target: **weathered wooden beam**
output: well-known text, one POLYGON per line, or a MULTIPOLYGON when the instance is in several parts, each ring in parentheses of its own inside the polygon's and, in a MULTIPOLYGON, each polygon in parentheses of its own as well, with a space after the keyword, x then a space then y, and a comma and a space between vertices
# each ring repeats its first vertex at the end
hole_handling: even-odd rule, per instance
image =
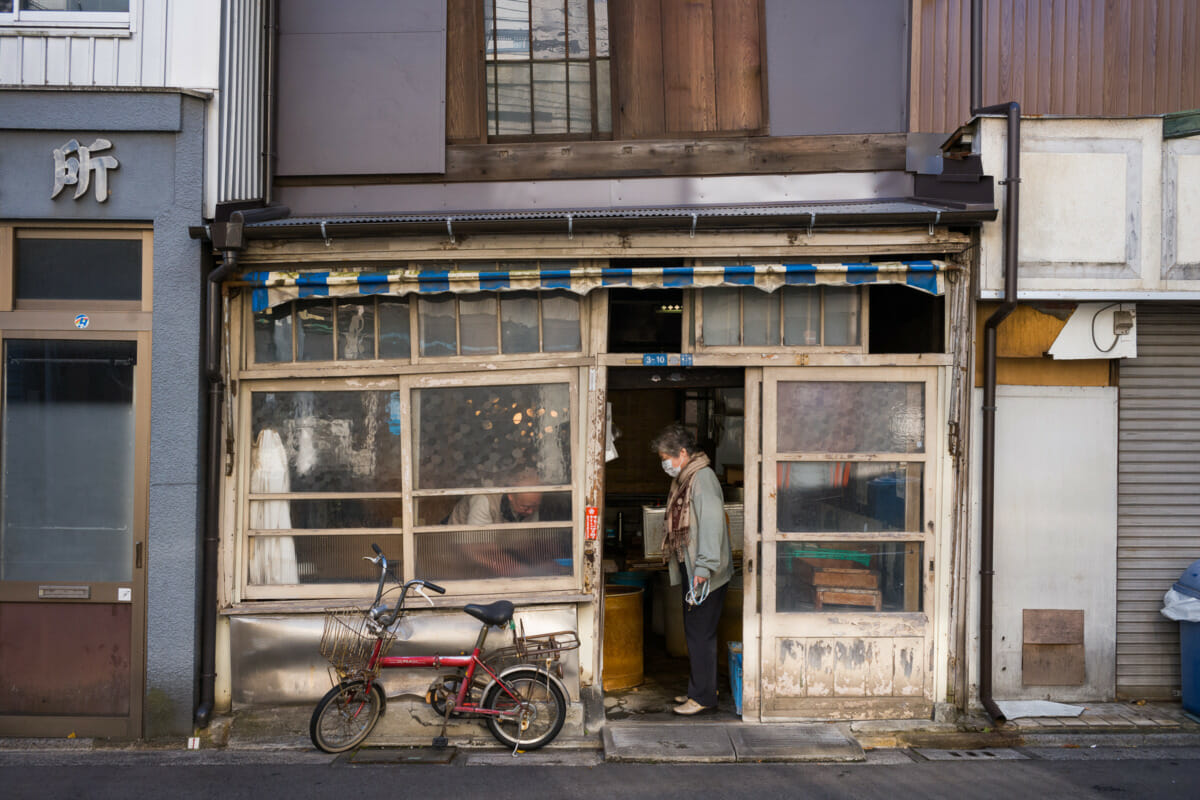
POLYGON ((905 169, 906 133, 784 137, 745 137, 692 139, 608 141, 567 141, 446 146, 446 173, 430 175, 281 176, 277 183, 290 186, 313 185, 389 184, 645 177, 688 177, 751 174, 779 174, 893 171, 905 169))

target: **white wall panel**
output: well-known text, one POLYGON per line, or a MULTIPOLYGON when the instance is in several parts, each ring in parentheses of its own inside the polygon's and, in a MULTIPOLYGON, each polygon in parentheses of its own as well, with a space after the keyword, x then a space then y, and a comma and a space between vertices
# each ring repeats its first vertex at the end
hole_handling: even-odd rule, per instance
POLYGON ((164 86, 166 80, 167 20, 167 0, 142 0, 141 5, 142 10, 140 24, 137 35, 140 40, 141 74, 141 86, 164 86))
POLYGON ((27 85, 45 85, 45 56, 46 44, 45 39, 21 37, 21 82, 27 85))
POLYGON ((111 86, 116 85, 118 62, 118 45, 114 39, 96 39, 93 61, 92 85, 111 86))
MULTIPOLYGON (((1000 386, 997 393, 996 441, 994 657, 993 678, 994 694, 997 699, 1052 699, 1070 702, 1112 699, 1115 686, 1117 491, 1117 389, 1108 387, 1062 387, 1000 386), (1083 609, 1087 682, 1081 686, 1025 686, 1022 679, 1023 609, 1083 609)), ((981 432, 980 391, 976 390, 974 431, 981 432)), ((981 441, 977 432, 975 452, 978 456, 981 441)), ((976 469, 976 503, 979 489, 976 469)))
POLYGON ((0 84, 13 85, 20 83, 21 69, 21 39, 16 37, 0 37, 0 84))

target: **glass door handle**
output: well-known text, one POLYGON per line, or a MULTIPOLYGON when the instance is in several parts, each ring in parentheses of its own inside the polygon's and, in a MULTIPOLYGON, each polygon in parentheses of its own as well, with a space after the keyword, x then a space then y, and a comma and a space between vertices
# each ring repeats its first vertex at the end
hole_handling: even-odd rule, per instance
POLYGON ((135 545, 135 569, 142 569, 142 555, 143 543, 138 541, 135 545))

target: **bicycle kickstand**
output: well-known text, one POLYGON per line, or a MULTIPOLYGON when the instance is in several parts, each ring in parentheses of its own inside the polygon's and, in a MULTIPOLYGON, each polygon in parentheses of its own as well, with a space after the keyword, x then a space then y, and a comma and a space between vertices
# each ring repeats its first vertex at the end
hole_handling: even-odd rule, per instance
POLYGON ((448 746, 447 729, 450 716, 452 712, 452 698, 448 697, 447 698, 440 735, 433 737, 432 746, 436 748, 444 748, 448 746))

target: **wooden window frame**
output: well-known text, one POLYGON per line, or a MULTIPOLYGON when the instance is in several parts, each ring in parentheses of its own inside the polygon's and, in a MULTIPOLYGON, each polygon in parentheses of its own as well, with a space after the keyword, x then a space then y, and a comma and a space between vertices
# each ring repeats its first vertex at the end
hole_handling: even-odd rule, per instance
MULTIPOLYGON (((577 592, 582 583, 582 531, 584 514, 583 477, 585 457, 583 450, 583 399, 578 382, 578 370, 567 367, 532 371, 477 372, 436 375, 397 375, 368 378, 276 378, 241 382, 236 425, 240 442, 239 473, 236 483, 236 533, 225 542, 225 556, 234 576, 234 602, 261 600, 296 601, 320 599, 360 598, 369 593, 375 583, 250 584, 249 580, 250 540, 257 536, 285 535, 290 536, 385 535, 403 537, 403 552, 400 557, 402 581, 414 578, 415 539, 418 534, 441 531, 445 526, 416 526, 414 503, 421 497, 491 494, 506 490, 502 487, 474 487, 455 489, 414 489, 413 460, 416 456, 413 428, 417 425, 411 394, 422 389, 515 385, 567 384, 569 398, 572 454, 569 484, 531 487, 535 490, 571 493, 572 516, 567 520, 532 523, 539 528, 570 528, 573 567, 570 576, 443 580, 450 596, 510 595, 515 590, 521 593, 577 592), (399 391, 402 418, 401 451, 402 468, 397 491, 250 493, 253 395, 287 391, 399 391), (250 503, 256 501, 280 499, 386 499, 402 501, 403 515, 400 528, 363 528, 260 530, 250 528, 250 503)), ((452 530, 491 530, 505 525, 457 526, 452 530)), ((531 525, 523 524, 510 527, 525 528, 531 525)))
MULTIPOLYGON (((375 295, 356 297, 322 297, 287 301, 291 311, 292 360, 260 363, 256 359, 254 332, 254 312, 248 302, 244 304, 243 329, 247 332, 242 362, 248 370, 289 370, 335 366, 342 368, 362 367, 377 370, 383 365, 397 365, 476 364, 483 360, 502 358, 507 360, 536 361, 547 359, 571 359, 587 356, 591 317, 588 312, 589 296, 578 296, 580 349, 571 351, 546 351, 545 346, 543 300, 546 295, 561 292, 565 290, 528 290, 538 300, 538 352, 504 353, 503 346, 501 305, 505 295, 514 296, 518 292, 439 293, 435 294, 375 295), (489 354, 461 354, 461 315, 459 299, 479 296, 497 297, 497 352, 489 354), (374 359, 344 359, 338 357, 337 335, 338 325, 338 305, 343 304, 356 304, 375 299, 374 359), (298 360, 297 355, 297 310, 303 302, 331 303, 333 308, 333 360, 298 360), (420 352, 420 298, 454 298, 457 354, 440 356, 423 356, 420 352), (379 357, 380 317, 379 300, 398 300, 407 302, 409 307, 410 353, 408 359, 385 359, 379 357)), ((4 245, 0 239, 0 253, 4 245)))
MULTIPOLYGON (((869 293, 861 286, 838 287, 814 286, 783 287, 767 295, 779 304, 779 345, 706 345, 703 340, 703 288, 692 290, 692 301, 684 304, 685 341, 694 341, 695 351, 705 353, 745 353, 750 352, 783 353, 865 354, 869 352, 869 293), (847 288, 856 290, 858 301, 859 343, 851 345, 791 345, 784 343, 785 319, 782 306, 783 291, 787 289, 820 290, 820 334, 824 340, 825 288, 847 288)), ((710 288, 739 288, 739 342, 745 339, 744 302, 745 294, 749 291, 762 291, 753 287, 705 287, 710 288)))

